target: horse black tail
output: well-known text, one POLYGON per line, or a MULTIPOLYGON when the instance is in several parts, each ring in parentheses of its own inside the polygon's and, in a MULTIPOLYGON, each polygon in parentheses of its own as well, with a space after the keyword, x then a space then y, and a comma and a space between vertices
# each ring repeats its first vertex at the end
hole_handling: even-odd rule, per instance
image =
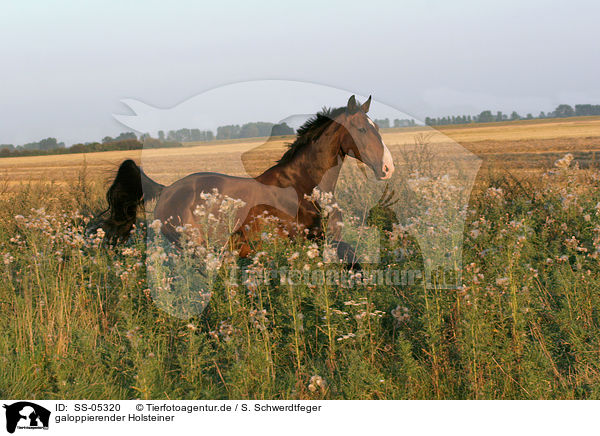
POLYGON ((106 197, 108 204, 108 209, 103 212, 91 223, 87 230, 88 234, 96 232, 98 228, 102 228, 109 243, 116 243, 126 241, 136 220, 138 207, 145 201, 149 201, 159 196, 164 186, 150 179, 133 160, 128 159, 122 162, 112 183, 107 192, 106 197))

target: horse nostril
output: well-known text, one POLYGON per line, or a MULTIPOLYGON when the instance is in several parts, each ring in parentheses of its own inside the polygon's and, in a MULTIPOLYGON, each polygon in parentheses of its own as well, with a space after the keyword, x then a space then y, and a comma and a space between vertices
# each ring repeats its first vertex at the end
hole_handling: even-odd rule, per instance
POLYGON ((389 167, 386 165, 384 165, 383 170, 385 173, 389 172, 389 167))

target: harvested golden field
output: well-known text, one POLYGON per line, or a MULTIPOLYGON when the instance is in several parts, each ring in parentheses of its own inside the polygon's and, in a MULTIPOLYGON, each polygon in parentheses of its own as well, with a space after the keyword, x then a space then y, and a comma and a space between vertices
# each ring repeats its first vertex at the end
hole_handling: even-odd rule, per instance
MULTIPOLYGON (((455 152, 458 144, 483 159, 483 169, 505 169, 517 174, 522 175, 532 170, 547 168, 558 158, 568 152, 573 153, 580 166, 585 167, 596 162, 596 153, 600 151, 600 117, 582 117, 565 119, 522 121, 463 126, 421 127, 405 129, 386 129, 383 133, 383 139, 393 152, 413 144, 416 138, 426 139, 439 154, 451 154, 455 152)), ((185 175, 199 171, 215 171, 235 175, 256 175, 274 163, 294 137, 277 137, 269 140, 262 138, 194 144, 179 148, 120 151, 80 154, 6 158, 0 159, 0 174, 7 184, 35 181, 67 183, 78 175, 85 162, 90 176, 110 178, 112 172, 123 159, 130 158, 142 163, 148 173, 162 183, 169 183, 185 175)))

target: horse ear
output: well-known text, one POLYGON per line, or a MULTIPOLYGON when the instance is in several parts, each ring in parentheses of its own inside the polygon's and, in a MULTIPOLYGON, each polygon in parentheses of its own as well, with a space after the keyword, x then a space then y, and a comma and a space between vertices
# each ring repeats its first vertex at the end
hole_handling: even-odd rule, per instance
POLYGON ((370 95, 368 99, 361 107, 361 109, 365 114, 368 113, 370 106, 371 101, 371 97, 370 95))
POLYGON ((347 106, 347 112, 351 113, 356 112, 358 108, 358 103, 357 105, 356 99, 354 95, 353 95, 349 98, 347 106))

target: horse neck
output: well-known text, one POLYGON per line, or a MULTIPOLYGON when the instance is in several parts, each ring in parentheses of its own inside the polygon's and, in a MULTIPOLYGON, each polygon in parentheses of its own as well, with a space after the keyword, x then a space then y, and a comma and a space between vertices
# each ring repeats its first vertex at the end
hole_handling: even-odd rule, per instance
POLYGON ((343 156, 340 152, 345 130, 342 126, 335 122, 313 141, 297 151, 291 160, 276 165, 255 179, 262 183, 284 187, 293 186, 300 195, 310 194, 317 185, 322 192, 332 192, 335 188, 343 160, 343 156))

